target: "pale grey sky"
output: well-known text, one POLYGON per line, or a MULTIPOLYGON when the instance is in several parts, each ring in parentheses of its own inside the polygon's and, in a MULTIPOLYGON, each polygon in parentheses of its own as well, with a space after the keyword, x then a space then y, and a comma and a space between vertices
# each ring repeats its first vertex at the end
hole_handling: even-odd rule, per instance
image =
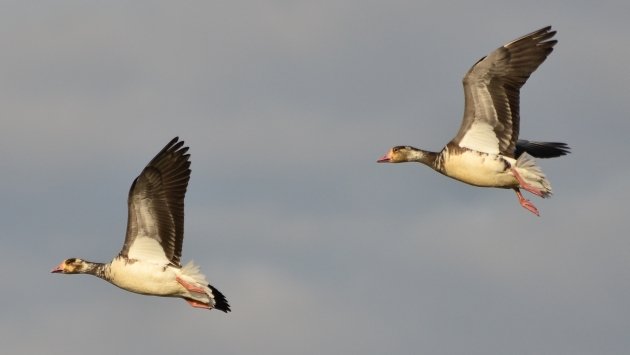
POLYGON ((630 346, 630 240, 627 236, 630 110, 629 2, 607 0, 597 3, 557 1, 535 2, 483 0, 479 2, 351 1, 135 1, 60 2, 3 1, 0 13, 0 101, 1 237, 0 349, 7 354, 175 354, 625 354, 630 346), (450 180, 420 165, 383 165, 374 163, 391 145, 408 144, 437 151, 456 133, 463 110, 462 76, 476 60, 504 43, 546 25, 553 25, 560 43, 525 86, 521 96, 521 138, 564 141, 574 150, 568 157, 539 161, 552 183, 555 195, 550 199, 531 197, 542 213, 538 219, 520 207, 512 191, 475 188, 450 180), (186 232, 183 261, 194 259, 232 304, 232 314, 194 309, 183 301, 129 294, 93 277, 50 275, 49 270, 67 256, 108 262, 121 248, 126 224, 126 196, 130 184, 146 163, 176 134, 186 141, 192 155, 192 175, 186 202, 186 232))

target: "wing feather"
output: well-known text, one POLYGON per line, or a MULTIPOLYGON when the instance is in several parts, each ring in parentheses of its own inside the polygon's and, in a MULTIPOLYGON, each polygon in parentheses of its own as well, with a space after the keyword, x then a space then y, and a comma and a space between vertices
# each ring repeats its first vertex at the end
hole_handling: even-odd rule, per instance
POLYGON ((464 117, 458 133, 451 142, 459 146, 487 153, 500 154, 513 157, 518 136, 520 123, 519 110, 519 91, 529 77, 542 63, 552 51, 557 40, 549 40, 557 33, 548 26, 508 43, 492 52, 487 56, 481 59, 468 71, 463 80, 465 99, 464 117))
POLYGON ((184 199, 191 173, 189 160, 188 147, 183 147, 184 143, 176 137, 167 144, 147 165, 141 173, 134 181, 130 189, 128 199, 128 220, 126 237, 120 255, 126 256, 132 259, 149 259, 169 262, 180 267, 180 260, 183 241, 184 225, 184 199))

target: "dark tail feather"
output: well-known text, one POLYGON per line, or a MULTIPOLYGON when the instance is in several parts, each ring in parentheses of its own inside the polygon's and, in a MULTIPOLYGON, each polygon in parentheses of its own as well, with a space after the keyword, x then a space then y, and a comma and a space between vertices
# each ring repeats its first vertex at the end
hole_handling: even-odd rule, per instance
POLYGON ((536 142, 524 140, 518 140, 516 144, 515 153, 515 157, 518 158, 523 152, 527 152, 530 155, 537 158, 552 158, 562 156, 570 153, 570 147, 566 143, 556 142, 536 142))
POLYGON ((230 305, 229 305, 227 300, 223 294, 214 287, 212 285, 208 285, 214 297, 215 304, 214 308, 215 308, 226 313, 231 311, 230 305))

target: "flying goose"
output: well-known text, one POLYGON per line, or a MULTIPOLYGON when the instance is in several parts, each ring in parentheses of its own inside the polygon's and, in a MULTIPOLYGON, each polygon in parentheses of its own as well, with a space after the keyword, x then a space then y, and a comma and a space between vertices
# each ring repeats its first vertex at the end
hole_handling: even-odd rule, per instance
POLYGON ((176 137, 167 144, 148 164, 131 185, 128 198, 128 222, 125 240, 121 252, 109 263, 96 263, 76 258, 65 259, 51 273, 74 274, 91 274, 107 281, 125 290, 140 294, 182 298, 194 307, 208 309, 215 308, 226 313, 230 311, 230 307, 224 295, 206 281, 205 277, 192 261, 182 267, 180 260, 184 233, 184 200, 187 187, 191 175, 188 147, 183 147, 184 143, 176 137))
POLYGON ((394 146, 377 163, 420 162, 447 176, 471 185, 483 187, 512 188, 515 192, 522 207, 539 216, 539 211, 530 201, 524 198, 519 189, 523 189, 543 198, 550 196, 552 191, 549 182, 532 157, 547 158, 556 157, 568 154, 570 149, 565 143, 551 142, 532 142, 518 139, 520 122, 519 113, 519 91, 529 77, 547 57, 552 51, 557 41, 550 39, 557 33, 549 26, 533 32, 506 44, 476 62, 464 77, 463 82, 465 98, 465 106, 462 124, 456 136, 439 152, 426 151, 409 146, 394 146))

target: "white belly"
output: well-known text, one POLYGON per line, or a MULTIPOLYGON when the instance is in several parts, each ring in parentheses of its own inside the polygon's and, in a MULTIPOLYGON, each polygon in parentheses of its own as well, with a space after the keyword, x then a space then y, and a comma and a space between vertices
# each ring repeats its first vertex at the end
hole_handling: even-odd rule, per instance
POLYGON ((518 186, 518 182, 511 173, 509 167, 506 169, 505 160, 512 164, 516 161, 512 159, 495 155, 470 151, 466 151, 461 154, 447 154, 443 159, 444 174, 455 179, 471 185, 485 187, 501 187, 508 188, 518 186))
POLYGON ((163 296, 176 296, 185 293, 185 289, 176 281, 176 269, 169 267, 164 268, 163 266, 139 261, 128 263, 121 259, 115 259, 111 265, 111 283, 123 289, 140 294, 163 296))

